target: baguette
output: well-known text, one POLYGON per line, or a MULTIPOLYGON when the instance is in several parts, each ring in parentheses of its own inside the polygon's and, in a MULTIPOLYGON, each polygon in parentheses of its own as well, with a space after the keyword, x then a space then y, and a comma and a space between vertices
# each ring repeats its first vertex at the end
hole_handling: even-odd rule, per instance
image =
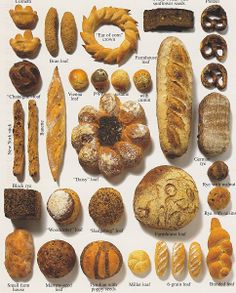
POLYGON ((155 256, 155 264, 156 272, 157 276, 162 277, 166 274, 169 264, 169 253, 167 245, 164 241, 159 241, 156 243, 155 256))
POLYGON ((167 157, 173 158, 182 156, 188 149, 190 135, 191 131, 192 115, 192 91, 193 75, 191 61, 183 43, 178 39, 174 37, 167 37, 162 43, 158 52, 157 71, 157 102, 156 106, 160 143, 162 150, 167 157))
POLYGON ((29 168, 29 172, 30 176, 34 177, 39 175, 39 166, 38 145, 38 109, 35 101, 33 100, 29 100, 28 105, 28 152, 29 168))
POLYGON ((54 181, 58 181, 64 157, 65 146, 66 136, 66 121, 65 98, 64 91, 57 66, 54 71, 53 77, 48 91, 47 110, 47 123, 46 121, 47 129, 47 134, 46 143, 48 159, 50 168, 54 181))
POLYGON ((24 111, 21 103, 18 99, 14 104, 13 108, 14 124, 13 128, 14 146, 14 155, 13 172, 14 176, 22 176, 24 172, 25 160, 25 144, 24 140, 25 136, 24 127, 24 111))
POLYGON ((199 243, 195 242, 193 242, 190 246, 189 250, 188 265, 188 269, 190 274, 193 279, 198 277, 200 275, 201 271, 202 263, 202 259, 203 257, 201 247, 199 243))

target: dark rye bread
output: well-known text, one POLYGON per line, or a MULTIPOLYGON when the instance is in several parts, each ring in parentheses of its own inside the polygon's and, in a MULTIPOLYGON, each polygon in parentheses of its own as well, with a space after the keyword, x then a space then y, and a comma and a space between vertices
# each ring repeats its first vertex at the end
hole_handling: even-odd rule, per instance
POLYGON ((96 241, 88 244, 84 249, 81 255, 80 260, 80 264, 83 271, 86 276, 91 279, 98 279, 98 280, 110 278, 119 272, 121 268, 123 261, 122 255, 116 246, 111 243, 107 241, 96 241))
POLYGON ((201 102, 199 106, 199 114, 198 137, 198 145, 200 150, 205 156, 210 157, 218 156, 226 151, 230 143, 230 103, 228 98, 218 93, 211 93, 204 98, 201 102))
POLYGON ((37 191, 29 189, 5 189, 4 192, 4 208, 5 216, 10 219, 12 220, 25 219, 40 219, 41 213, 41 194, 37 191))
POLYGON ((184 30, 193 29, 194 25, 194 14, 192 11, 183 9, 169 9, 163 8, 161 9, 145 10, 144 13, 143 17, 144 23, 143 22, 145 32, 150 31, 160 31, 164 30, 171 31, 180 31, 184 30))

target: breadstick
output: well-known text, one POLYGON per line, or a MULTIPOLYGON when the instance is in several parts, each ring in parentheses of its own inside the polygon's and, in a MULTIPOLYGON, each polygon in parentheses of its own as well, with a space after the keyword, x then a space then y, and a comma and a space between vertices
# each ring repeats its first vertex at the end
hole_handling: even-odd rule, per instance
POLYGON ((13 172, 14 176, 22 176, 24 172, 25 160, 25 155, 24 150, 25 152, 24 137, 25 137, 24 130, 24 111, 21 104, 20 100, 17 100, 14 104, 13 108, 14 124, 13 128, 14 146, 14 155, 13 172))
POLYGON ((168 268, 169 262, 169 255, 168 248, 165 242, 163 241, 158 241, 156 245, 155 254, 155 263, 156 273, 159 277, 163 277, 166 273, 168 268))
POLYGON ((39 173, 39 166, 38 145, 38 111, 36 103, 34 100, 29 100, 28 105, 28 150, 29 170, 29 175, 33 177, 38 175, 39 173))

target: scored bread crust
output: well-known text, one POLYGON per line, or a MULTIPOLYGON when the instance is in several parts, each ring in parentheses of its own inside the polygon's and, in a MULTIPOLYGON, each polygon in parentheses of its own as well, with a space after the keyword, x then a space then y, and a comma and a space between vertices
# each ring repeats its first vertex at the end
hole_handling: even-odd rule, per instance
POLYGON ((65 100, 64 91, 57 66, 54 71, 53 78, 48 91, 47 110, 47 135, 46 142, 48 159, 50 168, 54 181, 58 181, 64 156, 66 135, 66 119, 65 100))
POLYGON ((160 143, 162 150, 167 157, 173 158, 182 156, 187 151, 191 132, 192 114, 192 101, 193 79, 193 72, 190 58, 184 44, 177 37, 167 37, 162 43, 158 51, 157 72, 157 102, 156 106, 160 143))

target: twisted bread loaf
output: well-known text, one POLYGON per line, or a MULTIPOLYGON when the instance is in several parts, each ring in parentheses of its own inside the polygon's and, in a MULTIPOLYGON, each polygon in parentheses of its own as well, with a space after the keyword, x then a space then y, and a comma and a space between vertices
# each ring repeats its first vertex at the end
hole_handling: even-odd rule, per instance
POLYGON ((136 22, 129 14, 129 10, 125 9, 109 7, 105 7, 98 10, 95 5, 87 19, 84 15, 83 19, 81 36, 85 44, 84 46, 87 52, 92 55, 94 59, 98 61, 102 61, 109 64, 117 63, 119 64, 123 62, 132 51, 136 50, 139 33, 137 27, 136 22), (120 46, 114 49, 110 48, 106 48, 99 44, 94 36, 94 32, 103 24, 112 24, 119 27, 125 34, 125 39, 120 46))
POLYGON ((230 240, 230 236, 228 232, 222 228, 220 222, 217 218, 213 218, 211 222, 211 231, 210 235, 208 239, 208 245, 209 251, 207 257, 207 263, 209 271, 212 277, 218 279, 222 279, 226 277, 230 273, 232 265, 232 261, 231 258, 233 250, 232 248, 232 244, 230 240))

